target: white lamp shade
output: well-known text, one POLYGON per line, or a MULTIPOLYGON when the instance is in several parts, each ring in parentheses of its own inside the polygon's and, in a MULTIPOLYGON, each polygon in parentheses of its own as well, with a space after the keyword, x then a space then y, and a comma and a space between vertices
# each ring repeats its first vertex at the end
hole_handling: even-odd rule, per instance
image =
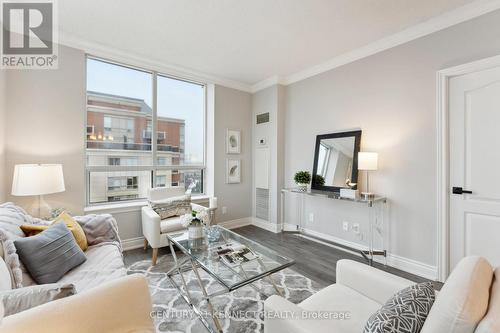
POLYGON ((15 166, 12 188, 12 195, 16 196, 20 196, 43 195, 62 192, 65 191, 64 179, 62 165, 58 164, 21 164, 15 166))
POLYGON ((372 152, 359 152, 358 155, 358 170, 373 171, 378 169, 378 153, 372 152))

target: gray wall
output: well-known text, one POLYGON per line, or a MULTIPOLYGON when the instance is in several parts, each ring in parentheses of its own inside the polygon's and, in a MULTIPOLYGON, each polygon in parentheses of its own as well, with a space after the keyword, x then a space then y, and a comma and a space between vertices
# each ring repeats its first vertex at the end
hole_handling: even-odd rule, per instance
MULTIPOLYGON (((85 141, 85 52, 60 45, 59 52, 59 70, 0 71, 0 89, 6 72, 9 84, 6 88, 8 114, 3 122, 0 117, 0 173, 5 179, 5 183, 0 176, 0 201, 3 201, 2 191, 9 192, 14 166, 20 163, 62 163, 65 174, 66 192, 47 196, 46 201, 54 207, 64 207, 74 214, 82 214, 85 206, 85 141), (8 125, 6 129, 5 155, 7 162, 4 169, 3 136, 4 123, 8 125)), ((219 199, 218 221, 223 221, 247 217, 251 216, 252 161, 251 138, 251 94, 217 85, 215 95, 215 194, 219 199), (242 159, 242 184, 225 184, 225 138, 226 128, 240 129, 242 133, 242 154, 233 156, 242 159), (227 206, 227 214, 222 215, 222 206, 227 206)), ((113 212, 118 220, 122 239, 128 239, 141 236, 140 213, 138 207, 101 212, 113 212)), ((27 208, 35 202, 33 197, 15 197, 7 195, 6 200, 11 200, 27 208)), ((0 103, 1 117, 4 109, 0 103)), ((6 100, 0 94, 0 101, 6 100)))
POLYGON ((6 191, 7 187, 5 183, 5 138, 6 122, 5 124, 6 116, 6 96, 5 92, 6 86, 6 70, 0 70, 0 203, 5 200, 6 191))
MULTIPOLYGON (((7 74, 8 83, 6 93, 8 97, 7 101, 6 134, 6 185, 11 183, 15 164, 26 163, 62 163, 65 176, 66 191, 62 193, 46 196, 46 201, 54 207, 66 207, 71 213, 79 214, 83 212, 85 202, 84 179, 84 167, 85 163, 84 146, 85 130, 84 126, 86 86, 85 77, 85 55, 83 51, 61 46, 59 50, 59 70, 9 70, 7 74)), ((6 200, 11 200, 26 207, 34 203, 34 197, 13 197, 8 195, 6 200)), ((10 189, 9 185, 5 186, 10 189)))
POLYGON ((250 217, 252 213, 251 209, 252 195, 252 127, 251 94, 233 89, 220 86, 215 86, 215 153, 214 170, 215 176, 214 193, 218 200, 218 209, 216 215, 218 222, 250 217), (241 184, 226 184, 226 158, 234 158, 241 159, 241 184), (230 155, 226 154, 226 130, 229 129, 241 130, 241 154, 237 155, 233 154, 230 155), (227 213, 223 215, 222 210, 223 206, 227 207, 227 213))
MULTIPOLYGON (((391 243, 389 248, 393 254, 431 265, 436 265, 436 185, 437 181, 436 160, 436 71, 445 68, 500 54, 500 10, 479 18, 447 29, 288 86, 286 93, 285 181, 291 186, 294 172, 303 169, 312 170, 315 135, 359 127, 363 129, 362 150, 379 152, 379 170, 371 178, 371 189, 390 198, 391 243)), ((321 231, 353 242, 364 243, 367 239, 342 232, 342 220, 365 223, 363 216, 347 204, 334 205, 326 199, 307 201, 305 216, 315 212, 314 222, 306 224, 308 228, 321 231)), ((288 221, 294 220, 294 216, 289 216, 288 221)))

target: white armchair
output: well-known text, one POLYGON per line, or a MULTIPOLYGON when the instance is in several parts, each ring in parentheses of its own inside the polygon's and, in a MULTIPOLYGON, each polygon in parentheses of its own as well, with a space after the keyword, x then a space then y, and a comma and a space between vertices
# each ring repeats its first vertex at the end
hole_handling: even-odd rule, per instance
MULTIPOLYGON (((184 229, 179 216, 177 216, 161 220, 160 216, 149 206, 144 206, 142 209, 142 227, 144 238, 144 248, 146 249, 149 244, 153 248, 152 260, 152 264, 155 265, 157 260, 159 248, 170 245, 166 236, 167 233, 179 231, 184 229)), ((152 201, 165 199, 177 196, 181 196, 185 194, 185 189, 181 187, 172 187, 170 188, 160 187, 149 190, 148 199, 152 201)), ((210 218, 212 218, 214 209, 211 209, 191 202, 192 209, 199 212, 205 210, 210 218)))
MULTIPOLYGON (((377 311, 387 300, 397 292, 414 283, 413 282, 358 262, 340 259, 337 263, 337 283, 329 286, 296 305, 279 296, 271 296, 265 301, 264 308, 268 315, 264 320, 264 333, 354 333, 362 332, 365 324, 371 315, 377 311), (335 317, 317 317, 318 310, 341 316, 335 317), (343 312, 349 315, 342 318, 343 312)), ((486 259, 474 256, 463 258, 453 271, 438 294, 421 331, 423 333, 462 332, 487 333, 500 332, 500 268, 493 269, 486 259)))
POLYGON ((296 305, 281 297, 276 295, 269 297, 264 304, 265 312, 273 314, 265 318, 264 333, 276 333, 280 332, 297 333, 341 333, 362 332, 365 324, 369 317, 376 311, 396 292, 414 283, 413 282, 361 263, 349 260, 339 260, 337 264, 337 283, 329 286, 300 303, 296 305), (345 314, 345 319, 314 319, 315 311, 338 312, 339 318, 345 314), (278 314, 285 314, 289 315, 282 318, 278 314))

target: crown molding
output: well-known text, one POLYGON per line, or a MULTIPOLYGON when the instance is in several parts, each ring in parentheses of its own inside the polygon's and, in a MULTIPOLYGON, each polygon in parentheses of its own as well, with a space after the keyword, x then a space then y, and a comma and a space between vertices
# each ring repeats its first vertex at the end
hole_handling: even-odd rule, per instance
POLYGON ((177 65, 167 63, 150 59, 144 56, 115 48, 112 48, 99 43, 88 41, 71 34, 61 31, 59 34, 59 44, 82 50, 88 54, 93 56, 124 63, 124 64, 144 69, 157 71, 172 76, 208 84, 214 84, 247 92, 252 92, 250 84, 248 84, 216 76, 177 65))
POLYGON ((288 85, 317 75, 370 56, 411 41, 431 34, 463 22, 467 21, 496 10, 500 9, 500 0, 479 0, 470 4, 455 9, 408 28, 400 32, 374 42, 362 47, 340 55, 333 58, 328 61, 284 77, 280 79, 276 76, 261 81, 251 86, 251 92, 254 93, 273 85, 278 84, 288 85))
POLYGON ((251 92, 254 93, 258 91, 262 90, 268 87, 280 84, 284 84, 284 79, 279 76, 273 76, 269 78, 261 81, 251 86, 251 92))

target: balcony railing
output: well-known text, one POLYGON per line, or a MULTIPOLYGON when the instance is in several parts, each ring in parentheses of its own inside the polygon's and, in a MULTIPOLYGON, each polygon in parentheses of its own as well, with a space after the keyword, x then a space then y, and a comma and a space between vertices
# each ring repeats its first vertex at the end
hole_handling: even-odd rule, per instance
MULTIPOLYGON (((119 142, 105 141, 87 140, 87 149, 104 149, 117 150, 140 151, 151 151, 151 144, 147 143, 123 143, 119 142)), ((168 152, 183 153, 183 149, 174 146, 162 144, 157 144, 157 151, 168 152)))

